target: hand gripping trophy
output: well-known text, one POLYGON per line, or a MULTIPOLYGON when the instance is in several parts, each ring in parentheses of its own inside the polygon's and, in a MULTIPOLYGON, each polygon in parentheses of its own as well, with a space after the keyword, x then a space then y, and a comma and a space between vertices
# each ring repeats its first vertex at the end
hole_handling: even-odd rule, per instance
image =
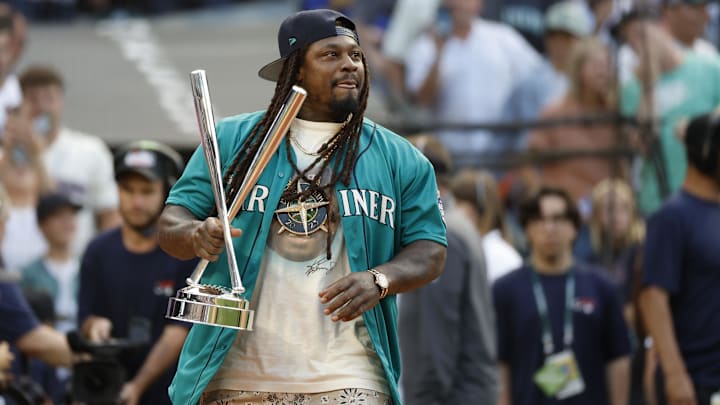
POLYGON ((167 318, 194 323, 244 330, 252 330, 254 315, 254 310, 249 308, 249 302, 244 296, 245 289, 240 277, 230 233, 230 223, 239 212, 245 199, 265 168, 287 132, 291 123, 298 113, 307 95, 306 91, 300 87, 295 86, 272 123, 242 182, 239 190, 228 210, 225 194, 214 119, 205 70, 196 70, 190 73, 190 79, 202 146, 211 181, 218 216, 222 223, 232 288, 201 284, 200 280, 208 264, 208 260, 201 260, 192 274, 187 280, 188 286, 179 290, 174 297, 170 298, 166 314, 167 318))

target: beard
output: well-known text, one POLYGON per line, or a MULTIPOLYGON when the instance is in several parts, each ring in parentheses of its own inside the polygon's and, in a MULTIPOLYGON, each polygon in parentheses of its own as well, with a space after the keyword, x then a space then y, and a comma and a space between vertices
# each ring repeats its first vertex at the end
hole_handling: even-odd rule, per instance
POLYGON ((333 97, 329 103, 329 107, 332 112, 336 113, 340 116, 345 117, 350 114, 355 114, 359 111, 360 107, 359 94, 358 90, 358 95, 354 97, 351 93, 345 97, 341 98, 333 97))
POLYGON ((121 211, 121 215, 124 223, 131 229, 135 232, 142 235, 146 237, 150 237, 155 231, 157 227, 157 223, 161 214, 162 210, 158 210, 158 211, 150 215, 144 217, 144 220, 140 221, 136 219, 132 219, 127 215, 121 211))

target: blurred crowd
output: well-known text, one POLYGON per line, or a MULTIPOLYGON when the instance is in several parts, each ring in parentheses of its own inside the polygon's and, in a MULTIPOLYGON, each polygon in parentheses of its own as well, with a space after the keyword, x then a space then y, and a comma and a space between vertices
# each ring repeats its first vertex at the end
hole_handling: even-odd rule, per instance
MULTIPOLYGON (((720 397, 720 249, 720 122, 715 111, 720 105, 720 56, 717 51, 717 6, 705 0, 336 0, 298 1, 300 8, 328 7, 341 10, 357 21, 360 40, 372 71, 373 91, 386 107, 386 125, 407 137, 434 164, 448 227, 448 262, 438 282, 400 297, 400 335, 403 363, 402 392, 408 404, 498 403, 503 404, 707 404, 720 397)), ((185 337, 183 328, 164 329, 163 308, 138 315, 137 305, 115 311, 108 296, 122 300, 130 275, 103 281, 86 273, 91 269, 115 270, 113 260, 136 260, 139 268, 159 265, 143 255, 159 255, 153 237, 158 203, 142 199, 154 192, 162 198, 173 172, 183 168, 174 151, 144 143, 112 152, 104 140, 63 125, 64 80, 53 66, 30 66, 19 71, 26 35, 36 21, 73 19, 79 12, 105 16, 119 10, 151 14, 207 5, 226 4, 231 0, 142 1, 86 0, 24 0, 0 4, 0 267, 5 269, 0 285, 21 285, 25 297, 16 297, 24 309, 0 315, 6 323, 25 316, 22 326, 0 334, 0 365, 10 369, 0 383, 35 381, 46 403, 66 403, 72 372, 64 333, 78 330, 91 342, 142 334, 147 347, 129 366, 123 395, 132 405, 173 362, 173 353, 161 354, 154 347, 175 347, 185 337), (149 184, 162 183, 155 191, 119 174, 129 166, 149 184), (107 239, 116 230, 133 241, 107 239), (163 370, 149 369, 149 360, 162 362, 163 370)), ((168 261, 169 273, 146 281, 137 302, 165 302, 193 267, 168 261)))
POLYGON ((154 16, 179 11, 226 5, 242 2, 248 0, 9 0, 7 3, 33 21, 42 22, 69 22, 75 19, 84 17, 101 18, 116 16, 139 15, 149 15, 154 16))

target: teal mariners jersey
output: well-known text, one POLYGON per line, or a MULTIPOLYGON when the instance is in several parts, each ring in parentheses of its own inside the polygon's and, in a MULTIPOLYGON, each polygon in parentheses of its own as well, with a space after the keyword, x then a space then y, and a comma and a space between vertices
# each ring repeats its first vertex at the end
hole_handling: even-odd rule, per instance
MULTIPOLYGON (((363 126, 356 165, 348 185, 336 183, 336 195, 351 271, 360 272, 389 262, 407 245, 420 240, 427 240, 446 245, 445 227, 433 168, 427 159, 402 137, 366 119, 363 126)), ((283 191, 295 172, 286 157, 287 139, 283 141, 244 202, 242 210, 232 222, 233 226, 243 230, 242 236, 234 239, 234 248, 247 299, 251 299, 272 221, 283 191)), ((174 380, 168 391, 175 404, 195 404, 222 363, 237 334, 251 332, 194 324, 182 350, 174 380)), ((398 380, 401 367, 397 330, 397 308, 395 296, 388 296, 372 309, 363 313, 363 318, 386 375, 395 403, 399 405, 398 380)), ((204 219, 213 211, 214 199, 203 151, 198 147, 182 175, 171 191, 166 203, 185 207, 200 219, 204 219)), ((218 122, 217 131, 222 169, 224 174, 240 151, 243 141, 263 115, 262 111, 228 118, 218 122)), ((219 259, 209 265, 202 279, 203 284, 231 285, 225 252, 219 259)))

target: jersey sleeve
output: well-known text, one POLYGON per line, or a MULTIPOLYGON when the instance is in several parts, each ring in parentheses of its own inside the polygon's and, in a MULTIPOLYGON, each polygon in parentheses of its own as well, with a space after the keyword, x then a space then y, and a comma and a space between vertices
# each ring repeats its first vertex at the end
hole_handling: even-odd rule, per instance
POLYGON ((433 168, 429 161, 414 148, 409 148, 407 154, 400 159, 400 169, 398 175, 401 182, 401 222, 400 226, 401 234, 401 245, 406 246, 413 242, 420 240, 430 240, 446 246, 447 244, 443 210, 433 168))
POLYGON ((648 223, 646 240, 644 249, 643 274, 643 285, 659 287, 672 294, 679 290, 681 278, 684 234, 682 225, 677 215, 662 208, 651 217, 648 223))
POLYGON ((0 323, 0 340, 5 340, 13 343, 37 327, 39 323, 24 297, 18 285, 11 283, 0 283, 0 317, 5 321, 0 323))

